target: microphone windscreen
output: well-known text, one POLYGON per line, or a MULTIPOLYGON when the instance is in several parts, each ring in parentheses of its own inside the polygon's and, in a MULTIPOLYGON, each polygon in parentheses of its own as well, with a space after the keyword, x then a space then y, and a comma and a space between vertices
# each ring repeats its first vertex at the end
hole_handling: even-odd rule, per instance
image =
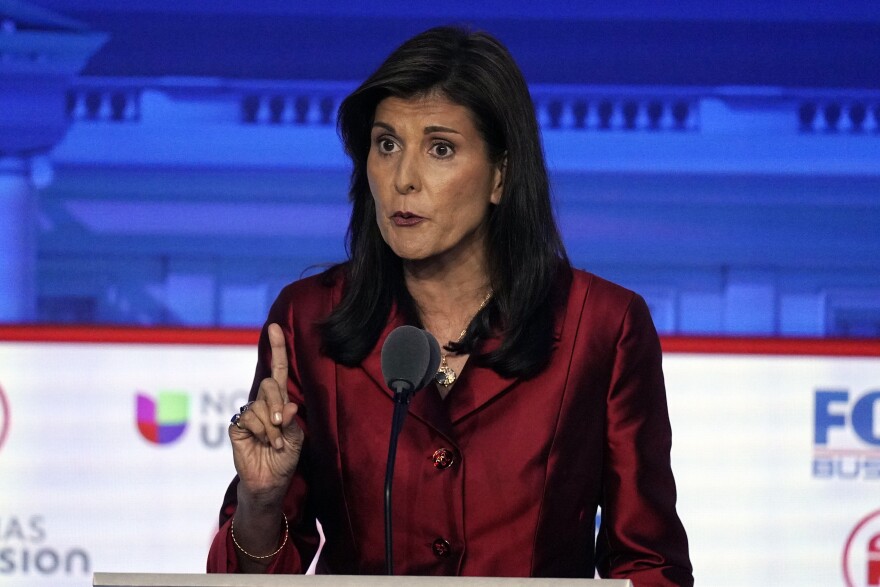
POLYGON ((423 378, 419 384, 418 389, 426 387, 435 377, 441 361, 441 352, 439 344, 435 337, 431 333, 426 330, 422 330, 423 333, 429 344, 430 350, 430 359, 429 364, 423 378))
POLYGON ((404 325, 397 328, 390 333, 383 344, 381 355, 381 364, 383 375, 387 385, 395 391, 414 391, 423 380, 431 362, 431 346, 421 329, 408 325, 404 325), (396 389, 395 384, 399 387, 403 386, 402 390, 396 389))

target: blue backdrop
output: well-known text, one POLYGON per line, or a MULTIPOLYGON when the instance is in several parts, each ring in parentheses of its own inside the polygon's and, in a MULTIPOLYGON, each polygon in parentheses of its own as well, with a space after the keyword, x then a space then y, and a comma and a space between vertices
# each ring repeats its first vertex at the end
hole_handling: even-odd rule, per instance
POLYGON ((8 229, 0 240, 0 321, 11 322, 162 324, 257 326, 278 289, 316 265, 343 260, 348 167, 334 130, 335 107, 403 39, 432 25, 453 22, 488 30, 507 43, 530 82, 542 128, 559 219, 574 263, 645 294, 661 333, 880 337, 880 10, 874 2, 822 3, 740 1, 716 7, 692 0, 673 3, 601 2, 585 7, 562 1, 414 5, 409 2, 324 2, 318 7, 274 0, 242 2, 193 1, 33 0, 2 3, 5 60, 0 64, 0 152, 0 210, 8 229))

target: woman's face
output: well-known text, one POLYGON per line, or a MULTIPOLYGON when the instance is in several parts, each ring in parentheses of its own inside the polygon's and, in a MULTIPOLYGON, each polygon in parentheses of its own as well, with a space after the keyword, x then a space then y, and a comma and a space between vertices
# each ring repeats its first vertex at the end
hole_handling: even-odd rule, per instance
POLYGON ((502 191, 502 165, 489 161, 487 146, 475 125, 469 109, 436 94, 408 99, 389 97, 380 102, 376 108, 367 165, 367 175, 376 210, 376 219, 384 240, 399 257, 408 261, 444 263, 471 260, 482 261, 485 251, 486 228, 490 205, 499 203, 502 191))

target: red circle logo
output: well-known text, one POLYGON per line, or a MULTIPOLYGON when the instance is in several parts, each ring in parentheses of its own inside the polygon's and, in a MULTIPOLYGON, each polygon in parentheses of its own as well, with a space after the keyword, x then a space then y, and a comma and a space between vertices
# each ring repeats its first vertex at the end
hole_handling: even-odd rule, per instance
POLYGON ((10 414, 9 405, 4 393, 1 385, 0 388, 0 451, 2 449, 9 431, 10 423, 10 414))
POLYGON ((845 584, 849 587, 867 587, 880 585, 880 509, 866 516, 858 522, 848 537, 843 555, 843 569, 845 584))

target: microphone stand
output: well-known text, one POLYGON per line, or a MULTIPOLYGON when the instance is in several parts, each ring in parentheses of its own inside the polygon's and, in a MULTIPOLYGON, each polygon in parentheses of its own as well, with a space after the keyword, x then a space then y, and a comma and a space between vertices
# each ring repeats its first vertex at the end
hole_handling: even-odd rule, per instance
POLYGON ((404 381, 396 381, 393 385, 395 393, 394 398, 394 407, 386 471, 384 493, 385 533, 386 570, 388 576, 393 575, 392 548, 392 502, 391 498, 393 475, 396 458, 398 439, 405 417, 408 411, 408 407, 413 395, 412 385, 404 381))

